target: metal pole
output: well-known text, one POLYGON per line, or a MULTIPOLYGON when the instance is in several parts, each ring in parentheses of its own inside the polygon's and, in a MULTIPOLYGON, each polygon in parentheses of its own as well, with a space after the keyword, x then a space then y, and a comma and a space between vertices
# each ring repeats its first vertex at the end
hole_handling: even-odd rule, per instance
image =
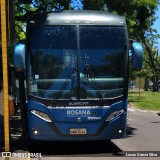
POLYGON ((139 77, 139 97, 138 101, 140 101, 140 93, 141 81, 141 77, 139 77))
MULTIPOLYGON (((2 45, 2 58, 3 74, 3 98, 4 102, 3 100, 4 112, 4 134, 5 148, 5 152, 9 152, 10 151, 9 134, 9 113, 8 96, 8 70, 7 66, 8 68, 7 61, 7 42, 6 25, 6 0, 1 0, 1 29, 2 45)), ((8 157, 4 158, 7 160, 10 158, 8 157)))

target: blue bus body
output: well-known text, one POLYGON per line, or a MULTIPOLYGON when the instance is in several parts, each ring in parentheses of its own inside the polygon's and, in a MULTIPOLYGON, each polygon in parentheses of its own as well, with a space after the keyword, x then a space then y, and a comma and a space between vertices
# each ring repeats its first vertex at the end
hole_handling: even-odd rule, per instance
MULTIPOLYGON (((20 74, 21 81, 27 81, 27 90, 26 95, 23 82, 20 86, 21 104, 23 113, 26 114, 24 121, 27 125, 29 136, 31 140, 36 140, 53 141, 58 140, 69 141, 98 140, 106 140, 110 139, 123 138, 126 133, 126 129, 127 107, 128 103, 127 99, 128 89, 128 39, 126 23, 122 17, 105 12, 85 11, 65 11, 58 13, 40 13, 29 17, 27 25, 27 40, 26 45, 20 44, 15 49, 15 66, 20 74)), ((142 48, 138 44, 134 44, 133 53, 135 52, 135 58, 140 57, 142 48)), ((140 68, 141 63, 134 61, 135 68, 140 68)))
POLYGON ((42 104, 38 103, 34 101, 29 101, 28 104, 29 108, 28 106, 29 111, 32 110, 38 110, 47 114, 51 118, 52 122, 47 122, 42 119, 41 119, 30 112, 29 113, 28 117, 29 123, 29 134, 31 139, 38 140, 94 140, 106 140, 110 139, 121 138, 125 136, 126 124, 126 120, 127 112, 126 114, 127 106, 127 101, 123 101, 113 104, 110 106, 104 106, 100 108, 98 107, 76 107, 48 108, 42 104), (124 110, 124 112, 110 120, 107 121, 107 117, 113 112, 119 110, 124 110), (85 133, 77 133, 81 130, 79 129, 86 129, 85 133), (74 128, 75 129, 75 133, 71 133, 71 132, 74 128), (38 132, 38 134, 34 134, 34 130, 38 132), (96 116, 92 115, 96 113, 96 116))

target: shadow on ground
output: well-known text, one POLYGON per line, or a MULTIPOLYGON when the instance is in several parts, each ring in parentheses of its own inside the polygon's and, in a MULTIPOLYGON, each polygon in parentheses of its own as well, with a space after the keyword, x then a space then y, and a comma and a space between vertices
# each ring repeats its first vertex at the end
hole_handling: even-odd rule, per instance
POLYGON ((132 127, 129 125, 127 125, 126 128, 126 138, 131 137, 135 135, 135 131, 138 129, 132 127))
MULTIPOLYGON (((28 151, 28 150, 32 153, 41 153, 43 157, 44 156, 46 155, 53 156, 92 156, 104 156, 108 155, 113 156, 121 156, 122 150, 111 141, 87 141, 81 142, 83 141, 77 142, 58 142, 60 141, 54 142, 46 142, 28 143, 22 135, 22 127, 20 118, 17 116, 11 118, 10 122, 11 130, 11 143, 10 149, 11 147, 11 152, 20 152, 28 151)), ((132 127, 128 126, 127 127, 127 137, 134 136, 134 131, 137 129, 132 127)), ((4 151, 4 148, 0 148, 0 152, 4 151)))
POLYGON ((112 142, 110 141, 86 141, 84 142, 37 142, 37 144, 32 145, 32 147, 30 149, 31 152, 35 152, 42 153, 43 157, 44 155, 61 156, 68 156, 90 156, 101 156, 107 154, 115 155, 120 155, 121 150, 112 142))

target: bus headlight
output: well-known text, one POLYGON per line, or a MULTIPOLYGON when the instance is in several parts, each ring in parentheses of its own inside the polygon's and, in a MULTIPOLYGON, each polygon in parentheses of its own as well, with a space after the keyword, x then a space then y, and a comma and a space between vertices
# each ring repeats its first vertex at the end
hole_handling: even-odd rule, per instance
POLYGON ((110 121, 117 117, 126 111, 124 109, 120 109, 122 110, 115 111, 111 113, 110 114, 107 118, 106 121, 110 121))
POLYGON ((40 118, 47 122, 52 122, 49 116, 45 113, 40 111, 34 110, 32 110, 31 113, 40 118))

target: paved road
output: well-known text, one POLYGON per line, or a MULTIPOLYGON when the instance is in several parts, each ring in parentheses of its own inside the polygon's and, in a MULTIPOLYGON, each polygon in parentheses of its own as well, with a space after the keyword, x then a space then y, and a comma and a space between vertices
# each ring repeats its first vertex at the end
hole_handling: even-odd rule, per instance
MULTIPOLYGON (((34 160, 46 160, 55 159, 55 160, 59 159, 63 160, 81 159, 108 159, 112 160, 118 157, 118 159, 128 159, 128 157, 121 157, 121 155, 128 154, 132 153, 133 155, 138 153, 154 153, 154 151, 160 151, 160 116, 154 113, 147 111, 140 110, 132 108, 129 108, 128 113, 127 129, 127 133, 126 138, 117 140, 113 140, 110 142, 71 142, 59 143, 61 142, 53 143, 41 143, 34 147, 39 148, 39 149, 32 148, 31 152, 41 152, 43 157, 39 158, 34 158, 34 160), (130 151, 137 151, 135 152, 128 152, 130 151), (125 151, 126 153, 122 152, 125 151), (146 152, 139 152, 144 151, 146 152)), ((12 152, 24 152, 28 149, 23 147, 23 140, 19 140, 18 136, 14 135, 14 141, 12 144, 12 152)), ((144 157, 140 159, 160 159, 160 157, 144 157)), ((132 157, 132 160, 137 159, 137 157, 132 157)), ((160 152, 157 153, 160 155, 160 152)), ((16 158, 12 158, 13 160, 16 158)), ((18 160, 18 158, 15 159, 18 160)))
POLYGON ((132 108, 129 108, 128 117, 127 127, 128 127, 127 132, 127 136, 125 139, 117 140, 112 141, 117 145, 124 151, 160 151, 160 116, 159 116, 155 113, 148 111, 141 110, 132 108))

